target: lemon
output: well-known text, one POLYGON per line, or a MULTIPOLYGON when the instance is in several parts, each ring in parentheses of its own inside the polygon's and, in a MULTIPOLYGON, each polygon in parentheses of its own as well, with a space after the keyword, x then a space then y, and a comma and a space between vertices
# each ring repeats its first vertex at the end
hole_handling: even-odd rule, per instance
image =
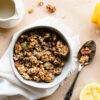
POLYGON ((100 3, 98 3, 95 8, 94 11, 94 13, 92 17, 91 16, 91 21, 96 24, 100 27, 100 3))
POLYGON ((80 93, 80 100, 100 100, 100 83, 88 83, 90 84, 86 84, 83 88, 80 93))

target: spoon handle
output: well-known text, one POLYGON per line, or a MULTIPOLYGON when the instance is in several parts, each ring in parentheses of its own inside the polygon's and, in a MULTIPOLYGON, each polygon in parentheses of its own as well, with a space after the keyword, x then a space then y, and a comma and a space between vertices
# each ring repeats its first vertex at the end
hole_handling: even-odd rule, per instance
POLYGON ((82 69, 82 67, 83 66, 79 65, 79 68, 74 80, 69 90, 68 91, 64 100, 70 100, 70 98, 71 98, 74 87, 74 86, 79 75, 82 69))

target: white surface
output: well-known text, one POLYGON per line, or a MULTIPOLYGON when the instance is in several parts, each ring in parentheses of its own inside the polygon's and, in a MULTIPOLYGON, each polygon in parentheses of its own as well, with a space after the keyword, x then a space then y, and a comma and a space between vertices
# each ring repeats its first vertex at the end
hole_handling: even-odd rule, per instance
MULTIPOLYGON (((9 55, 11 50, 12 43, 11 43, 8 49, 2 58, 1 57, 0 64, 0 82, 1 80, 0 84, 1 88, 0 91, 0 95, 8 96, 19 95, 19 94, 27 98, 29 99, 27 100, 32 100, 47 96, 52 94, 58 87, 58 85, 52 88, 46 89, 40 89, 32 87, 31 87, 20 82, 16 77, 13 72, 11 67, 9 55)), ((79 48, 79 44, 80 44, 78 36, 72 37, 71 35, 71 31, 66 27, 62 24, 61 24, 59 20, 57 20, 54 18, 46 17, 48 18, 45 18, 41 20, 39 20, 32 25, 27 27, 30 27, 36 25, 49 25, 58 29, 63 33, 64 33, 65 37, 67 37, 68 43, 70 44, 71 54, 71 58, 68 65, 66 66, 68 67, 64 67, 64 69, 62 73, 57 79, 56 81, 56 78, 52 84, 57 84, 56 83, 58 79, 59 82, 63 81, 61 80, 63 79, 68 76, 70 72, 72 72, 75 68, 75 57, 77 53, 79 48), (62 79, 61 78, 62 76, 62 79)), ((12 41, 15 41, 16 37, 19 33, 18 31, 18 33, 14 35, 14 37, 12 41)), ((53 86, 55 85, 51 85, 53 86)))
POLYGON ((22 0, 11 0, 14 2, 15 6, 15 14, 11 17, 5 18, 7 19, 1 19, 0 17, 0 28, 10 28, 14 27, 20 23, 24 15, 24 6, 22 0))

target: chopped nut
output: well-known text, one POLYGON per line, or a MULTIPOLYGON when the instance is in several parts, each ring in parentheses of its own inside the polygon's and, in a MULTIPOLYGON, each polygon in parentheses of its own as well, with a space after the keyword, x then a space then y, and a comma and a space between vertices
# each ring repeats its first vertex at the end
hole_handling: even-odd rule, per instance
POLYGON ((24 66, 25 65, 22 65, 18 67, 18 70, 20 73, 21 74, 25 73, 27 70, 24 66))
POLYGON ((30 75, 35 74, 36 74, 41 70, 39 68, 35 67, 34 68, 30 68, 27 73, 30 75))
POLYGON ((32 79, 27 73, 23 73, 22 76, 24 79, 28 80, 32 80, 32 79))
POLYGON ((18 41, 15 45, 15 52, 16 54, 20 52, 22 49, 21 45, 18 41))
POLYGON ((43 80, 45 80, 45 76, 47 71, 43 69, 40 69, 40 71, 38 75, 40 76, 41 80, 45 81, 43 80))
POLYGON ((44 4, 43 0, 41 0, 38 2, 38 6, 43 6, 44 4))
POLYGON ((57 57, 56 57, 54 61, 55 66, 56 65, 59 65, 61 62, 61 58, 57 57))
POLYGON ((41 78, 40 80, 39 75, 35 76, 33 74, 33 79, 37 82, 41 81, 41 78))
POLYGON ((44 36, 44 39, 46 39, 50 38, 50 33, 46 33, 44 36))
POLYGON ((45 82, 52 82, 54 79, 55 78, 53 73, 51 73, 47 72, 45 78, 45 82))
POLYGON ((20 65, 19 61, 17 61, 14 63, 16 68, 18 68, 20 65))
POLYGON ((54 68, 54 71, 55 75, 59 75, 62 71, 62 68, 58 67, 54 68))
POLYGON ((28 12, 30 14, 34 12, 34 9, 32 8, 33 9, 29 9, 28 12))
POLYGON ((51 13, 54 13, 56 11, 56 7, 49 4, 46 6, 47 10, 51 13))
POLYGON ((53 41, 56 41, 57 39, 57 37, 54 33, 53 35, 53 41))

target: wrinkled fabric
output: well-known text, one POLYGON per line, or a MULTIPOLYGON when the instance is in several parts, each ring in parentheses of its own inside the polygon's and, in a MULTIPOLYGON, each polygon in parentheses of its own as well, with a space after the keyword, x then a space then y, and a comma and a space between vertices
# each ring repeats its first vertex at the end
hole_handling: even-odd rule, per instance
MULTIPOLYGON (((43 97, 48 96, 54 93, 59 86, 58 84, 57 86, 47 89, 40 89, 29 86, 25 84, 24 84, 18 80, 13 71, 11 67, 9 55, 11 46, 12 45, 11 43, 8 49, 4 55, 0 60, 0 100, 9 100, 7 99, 14 100, 33 100, 38 99, 43 97)), ((71 45, 73 49, 73 51, 70 51, 74 54, 76 54, 77 51, 79 47, 79 38, 80 37, 76 36, 72 38, 71 33, 72 32, 68 29, 56 19, 51 17, 46 17, 48 18, 40 19, 36 22, 35 21, 34 25, 49 25, 54 26, 58 28, 59 28, 67 33, 69 37, 72 42, 71 41, 71 45), (76 43, 77 41, 77 45, 76 43)), ((75 68, 75 64, 74 57, 72 61, 74 62, 72 67, 68 70, 68 73, 72 72, 72 70, 73 72, 75 68)), ((13 35, 15 36, 18 34, 13 35)), ((74 56, 76 55, 71 55, 74 56)))

